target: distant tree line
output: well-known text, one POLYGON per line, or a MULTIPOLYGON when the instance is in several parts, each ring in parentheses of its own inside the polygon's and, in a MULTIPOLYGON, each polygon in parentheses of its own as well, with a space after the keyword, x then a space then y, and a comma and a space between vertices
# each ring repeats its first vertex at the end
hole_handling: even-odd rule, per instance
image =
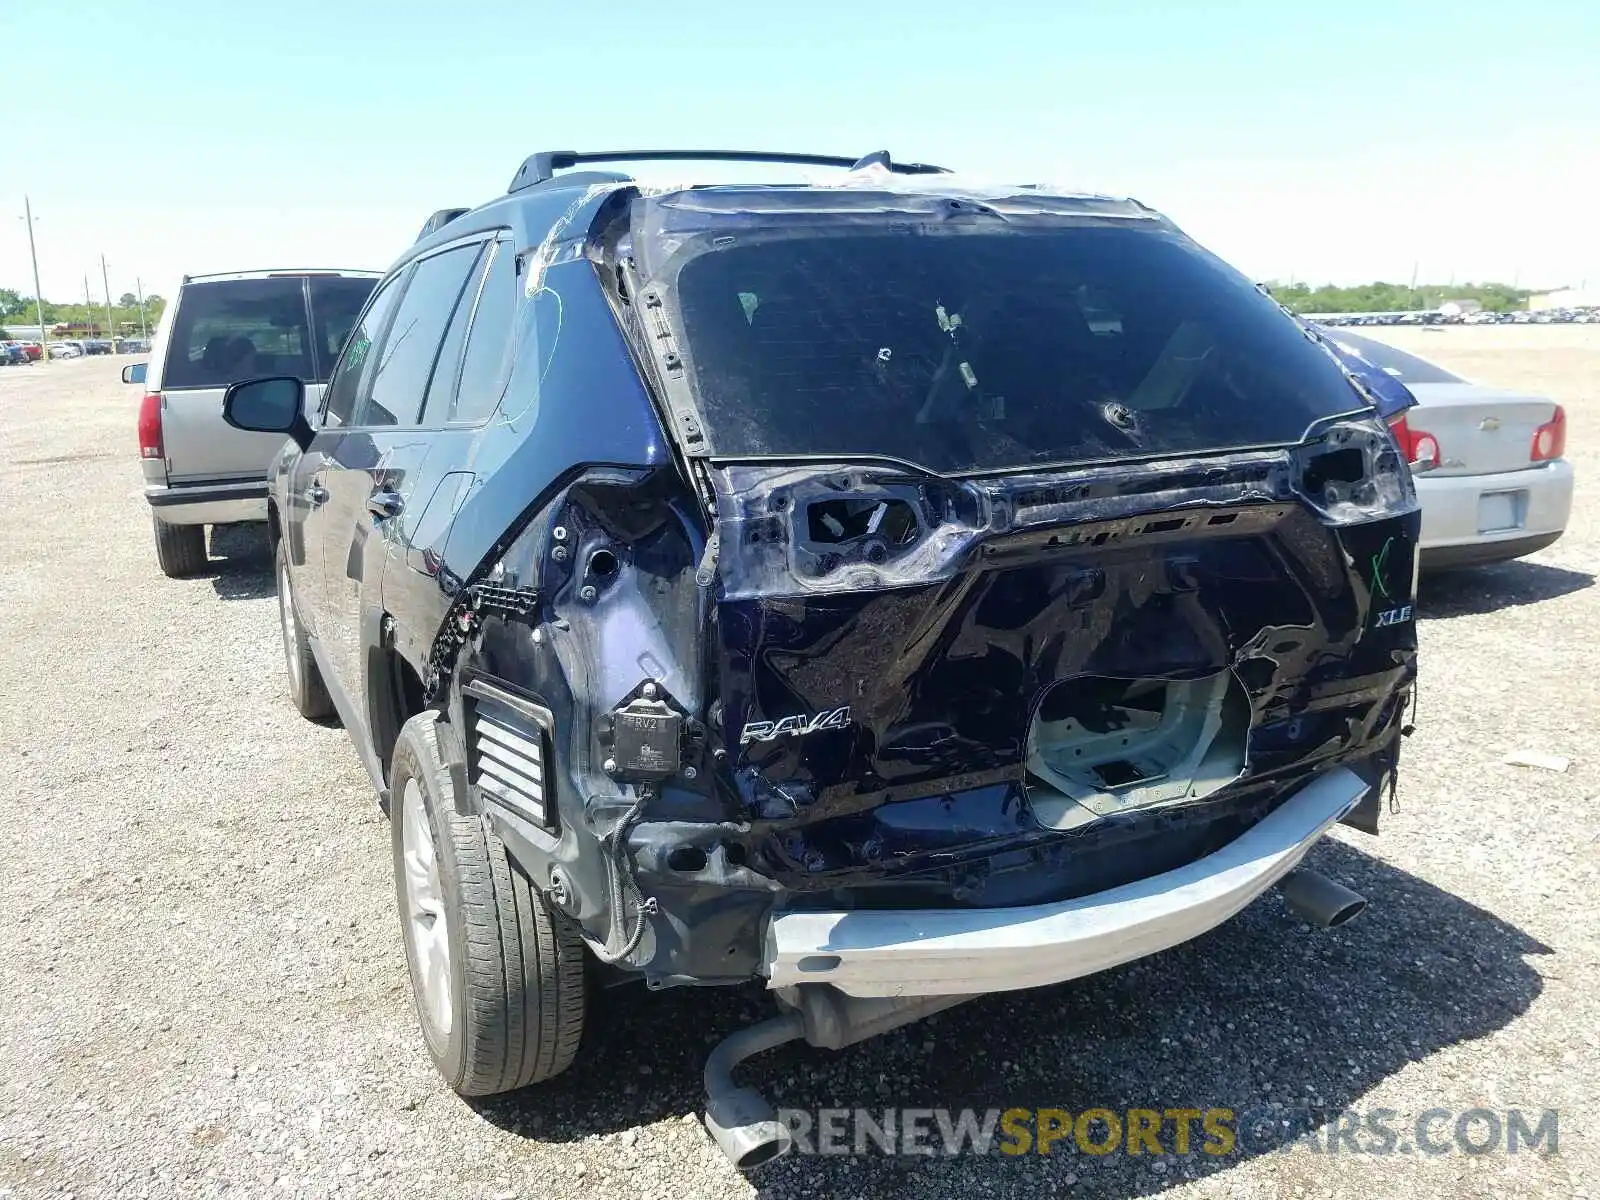
MULTIPOLYGON (((46 299, 43 304, 44 320, 47 325, 70 324, 103 326, 106 318, 105 303, 57 303, 46 299)), ((0 326, 8 321, 29 325, 37 323, 35 299, 11 289, 0 288, 0 326)), ((138 298, 134 293, 123 293, 112 306, 112 319, 118 333, 127 325, 137 329, 140 322, 138 298)), ((146 294, 144 308, 144 322, 152 332, 165 306, 164 298, 156 294, 146 294)))
POLYGON ((1267 285, 1273 297, 1292 311, 1318 313, 1373 312, 1433 310, 1446 300, 1470 299, 1478 301, 1486 311, 1524 310, 1530 291, 1499 283, 1412 286, 1380 282, 1347 287, 1323 285, 1314 288, 1301 282, 1284 283, 1272 282, 1267 285))

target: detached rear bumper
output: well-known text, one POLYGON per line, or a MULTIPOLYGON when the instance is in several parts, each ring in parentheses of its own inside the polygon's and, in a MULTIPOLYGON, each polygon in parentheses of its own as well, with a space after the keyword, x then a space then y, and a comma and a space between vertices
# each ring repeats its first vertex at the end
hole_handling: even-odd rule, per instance
POLYGON ((873 911, 784 914, 772 920, 766 939, 764 971, 772 989, 824 982, 849 995, 867 997, 966 995, 1041 986, 1091 974, 1190 940, 1232 917, 1291 870, 1321 836, 1363 798, 1369 787, 1353 772, 1341 766, 1319 776, 1231 844, 1184 867, 1091 896, 1034 906, 970 910, 873 911))

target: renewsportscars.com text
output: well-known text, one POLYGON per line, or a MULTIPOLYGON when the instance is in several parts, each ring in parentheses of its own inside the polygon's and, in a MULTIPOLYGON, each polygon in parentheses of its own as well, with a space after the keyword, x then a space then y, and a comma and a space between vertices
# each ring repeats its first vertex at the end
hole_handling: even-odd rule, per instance
POLYGON ((1556 1154, 1560 1151, 1558 1110, 1430 1109, 1411 1115, 1388 1109, 1324 1111, 1314 1109, 1239 1111, 1229 1108, 1089 1108, 1074 1112, 1058 1108, 963 1109, 891 1108, 782 1109, 778 1115, 799 1154, 834 1156, 867 1155, 1047 1155, 1053 1153, 1222 1156, 1260 1152, 1293 1143, 1316 1153, 1334 1155, 1556 1154))

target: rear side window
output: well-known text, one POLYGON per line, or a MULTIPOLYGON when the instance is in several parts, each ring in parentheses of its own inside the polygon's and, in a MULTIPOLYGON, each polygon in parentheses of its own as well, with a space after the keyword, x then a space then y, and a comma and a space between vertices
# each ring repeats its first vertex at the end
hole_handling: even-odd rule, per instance
POLYGON ((269 375, 288 375, 314 380, 317 367, 308 325, 304 277, 284 277, 188 283, 182 290, 162 378, 163 388, 224 387, 240 380, 269 375))
POLYGON ((455 387, 463 353, 468 325, 482 284, 483 256, 493 255, 493 243, 477 259, 458 300, 438 353, 429 385, 421 421, 426 425, 440 425, 448 419, 455 397, 455 387))
POLYGON ((432 255, 417 264, 385 336, 371 378, 352 423, 363 426, 416 425, 443 336, 480 249, 474 244, 432 255))
POLYGON ((327 276, 312 276, 309 280, 313 339, 318 360, 320 376, 318 382, 324 381, 337 360, 343 345, 378 281, 374 278, 327 276))
POLYGON ((397 275, 382 284, 346 342, 344 352, 335 369, 324 396, 323 424, 348 425, 366 379, 370 378, 373 351, 399 295, 405 275, 397 275))
POLYGON ((470 323, 457 393, 448 418, 451 422, 475 422, 485 419, 498 405, 507 382, 513 357, 512 331, 518 297, 514 250, 509 242, 498 242, 494 248, 494 254, 470 323))
POLYGON ((1314 421, 1366 407, 1332 359, 1251 283, 1179 234, 1149 226, 1061 225, 995 229, 910 222, 880 230, 818 227, 709 238, 682 254, 674 288, 692 389, 713 455, 887 455, 939 472, 954 473, 1297 442, 1314 421))

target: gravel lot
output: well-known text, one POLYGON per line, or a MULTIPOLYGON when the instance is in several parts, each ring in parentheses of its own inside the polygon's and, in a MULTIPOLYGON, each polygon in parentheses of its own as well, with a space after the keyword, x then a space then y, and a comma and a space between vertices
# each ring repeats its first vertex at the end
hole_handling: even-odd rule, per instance
POLYGON ((1059 988, 980 1001, 841 1054, 792 1047, 754 1061, 744 1075, 780 1103, 801 1106, 1224 1107, 1280 1114, 1278 1132, 1229 1157, 1092 1157, 1060 1145, 1050 1157, 786 1159, 746 1181, 724 1163, 697 1123, 703 1055, 718 1037, 768 1013, 761 993, 613 991, 600 1000, 578 1068, 549 1088, 473 1108, 438 1082, 416 1032, 393 901, 386 825, 342 730, 306 724, 287 705, 266 542, 251 530, 223 532, 210 578, 175 583, 158 575, 134 454, 135 390, 116 381, 121 360, 95 359, 0 371, 0 405, 14 450, 0 464, 0 610, 6 619, 0 666, 14 696, 0 713, 0 759, 14 794, 0 839, 0 900, 14 928, 0 975, 0 1196, 354 1195, 423 1197, 977 1196, 1105 1195, 1109 1196, 1600 1196, 1594 1103, 1600 1070, 1600 771, 1600 590, 1592 586, 1600 557, 1600 327, 1379 331, 1486 382, 1535 388, 1568 404, 1581 493, 1568 537, 1531 560, 1426 582, 1422 599, 1424 682, 1395 812, 1377 840, 1342 829, 1315 864, 1369 896, 1368 915, 1338 933, 1307 931, 1271 896, 1215 933, 1160 957, 1059 988), (1402 1129, 1427 1109, 1560 1110, 1558 1154, 1320 1155, 1299 1142, 1308 1107, 1395 1110, 1402 1129), (1518 748, 1569 756, 1565 774, 1503 765, 1518 748))

